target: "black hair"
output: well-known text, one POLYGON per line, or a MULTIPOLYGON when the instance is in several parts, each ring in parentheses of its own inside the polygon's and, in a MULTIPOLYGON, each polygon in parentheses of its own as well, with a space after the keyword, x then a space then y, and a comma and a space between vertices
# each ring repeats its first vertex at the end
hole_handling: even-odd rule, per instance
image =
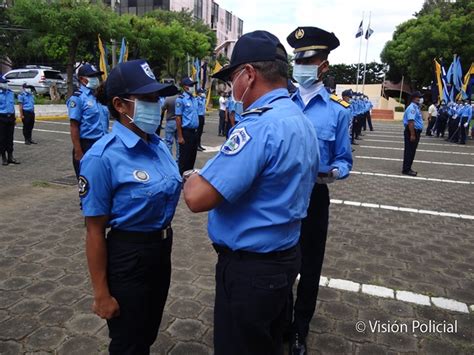
POLYGON ((273 61, 265 61, 249 63, 261 74, 266 81, 273 83, 284 82, 286 85, 288 78, 288 63, 284 61, 280 60, 273 61))

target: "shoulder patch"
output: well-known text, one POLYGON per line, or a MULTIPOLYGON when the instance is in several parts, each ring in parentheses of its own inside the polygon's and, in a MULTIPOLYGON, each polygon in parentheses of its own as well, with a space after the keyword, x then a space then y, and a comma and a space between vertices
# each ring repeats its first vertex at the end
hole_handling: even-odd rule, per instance
POLYGON ((69 105, 70 108, 74 108, 78 105, 77 104, 74 100, 70 100, 69 105))
POLYGON ((263 107, 252 109, 248 111, 243 112, 240 116, 243 117, 247 115, 253 114, 257 114, 260 115, 272 109, 274 107, 268 106, 263 106, 263 107))
POLYGON ((334 94, 333 94, 331 95, 330 96, 331 100, 336 102, 343 106, 343 107, 347 108, 351 105, 345 101, 341 98, 334 94))
POLYGON ((78 185, 79 196, 81 197, 85 197, 87 194, 89 190, 89 186, 90 188, 88 181, 83 175, 79 176, 78 185))
POLYGON ((240 128, 234 130, 230 136, 221 148, 221 152, 226 155, 235 155, 241 151, 244 147, 252 138, 248 133, 244 127, 240 128))

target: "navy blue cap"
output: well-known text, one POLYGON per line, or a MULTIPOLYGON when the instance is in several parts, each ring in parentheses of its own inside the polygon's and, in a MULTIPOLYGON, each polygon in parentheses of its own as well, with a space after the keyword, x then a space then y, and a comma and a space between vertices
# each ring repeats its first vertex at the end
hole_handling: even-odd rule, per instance
POLYGON ((84 64, 79 68, 78 73, 77 75, 80 77, 92 77, 99 76, 103 74, 103 72, 96 69, 93 65, 87 63, 85 64, 84 64))
POLYGON ((411 99, 421 97, 423 97, 423 95, 420 91, 416 91, 411 94, 411 99))
POLYGON ((0 77, 0 83, 5 83, 10 82, 6 79, 5 79, 1 74, 0 77))
POLYGON ((137 94, 148 94, 158 92, 160 96, 168 96, 175 95, 178 91, 175 85, 158 83, 148 63, 142 59, 138 59, 118 64, 110 73, 106 81, 106 94, 108 98, 112 98, 118 96, 137 94))
POLYGON ((347 89, 349 90, 344 90, 341 95, 344 97, 352 97, 353 93, 351 89, 347 89))
POLYGON ((231 63, 212 76, 215 78, 223 80, 228 80, 233 71, 240 65, 254 62, 267 61, 273 61, 280 60, 286 63, 288 62, 286 50, 285 49, 276 36, 266 31, 255 31, 243 35, 236 43, 233 50, 230 62, 231 63))
POLYGON ((287 38, 287 42, 294 50, 295 55, 294 59, 310 58, 321 52, 328 53, 338 47, 340 43, 334 33, 331 33, 316 27, 297 27, 287 38))
POLYGON ((197 93, 202 94, 202 93, 206 93, 206 90, 204 88, 200 88, 197 92, 197 93))
POLYGON ((188 77, 183 77, 180 82, 180 85, 183 86, 190 86, 188 87, 194 86, 197 82, 192 80, 192 78, 188 77))

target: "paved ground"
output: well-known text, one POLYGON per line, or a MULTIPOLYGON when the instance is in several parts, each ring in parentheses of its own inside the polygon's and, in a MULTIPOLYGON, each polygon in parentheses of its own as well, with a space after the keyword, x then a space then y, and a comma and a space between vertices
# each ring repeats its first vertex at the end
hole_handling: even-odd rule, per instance
MULTIPOLYGON (((432 215, 378 208, 384 205, 458 214, 474 215, 474 184, 457 184, 447 181, 431 181, 400 178, 401 161, 367 159, 361 157, 402 158, 402 151, 368 147, 384 147, 403 148, 400 123, 375 122, 375 132, 367 132, 356 149, 354 172, 387 174, 391 176, 376 176, 357 174, 330 187, 331 199, 376 204, 367 206, 332 203, 329 237, 323 276, 432 296, 430 305, 424 306, 397 300, 380 297, 322 286, 316 315, 313 320, 308 344, 312 354, 337 354, 346 353, 369 354, 421 353, 432 354, 474 354, 474 309, 465 313, 438 308, 433 303, 438 296, 461 302, 464 307, 474 305, 473 220, 441 215, 432 215), (421 324, 457 324, 457 331, 453 333, 412 331, 416 320, 421 324), (370 331, 378 323, 382 328, 370 331), (365 322, 365 330, 361 327, 360 321, 365 322)), ((91 312, 91 291, 87 273, 84 249, 85 230, 79 210, 76 187, 52 182, 68 183, 72 174, 68 128, 63 122, 37 123, 34 137, 40 144, 36 146, 15 145, 17 158, 23 163, 18 166, 0 167, 0 354, 91 354, 104 353, 108 345, 106 324, 91 312)), ((191 214, 181 200, 174 221, 175 230, 172 283, 159 337, 153 348, 154 354, 212 354, 212 314, 214 291, 214 265, 216 258, 206 234, 206 214, 191 214)), ((472 154, 417 153, 416 160, 473 165, 474 144, 471 140, 466 147, 449 144, 443 140, 423 136, 419 150, 466 153, 472 154)), ((417 163, 413 166, 421 177, 474 182, 474 167, 417 163)), ((223 140, 217 136, 215 116, 210 115, 203 141, 206 146, 218 146, 223 140)), ((199 153, 198 168, 215 153, 199 153)), ((16 140, 21 141, 21 130, 16 131, 16 140)))

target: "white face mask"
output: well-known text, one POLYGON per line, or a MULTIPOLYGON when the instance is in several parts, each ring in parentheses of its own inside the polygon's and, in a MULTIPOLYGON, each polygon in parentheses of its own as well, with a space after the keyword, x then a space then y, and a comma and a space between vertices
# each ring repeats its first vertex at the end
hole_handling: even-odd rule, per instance
POLYGON ((0 89, 5 90, 9 89, 8 88, 8 83, 0 83, 0 89))
POLYGON ((33 91, 29 88, 26 88, 25 91, 26 93, 31 94, 32 92, 33 91))
POLYGON ((100 84, 100 82, 98 78, 96 77, 88 77, 88 82, 86 86, 88 88, 94 90, 98 88, 100 84))
POLYGON ((424 101, 423 97, 422 99, 421 97, 418 103, 420 105, 422 105, 424 101))
POLYGON ((242 75, 245 70, 246 69, 242 69, 240 73, 235 77, 233 82, 232 83, 232 90, 231 97, 232 99, 235 103, 235 113, 239 115, 243 113, 244 109, 243 104, 243 100, 249 88, 249 87, 246 88, 240 100, 238 100, 235 98, 234 91, 234 82, 236 82, 238 78, 242 75))

